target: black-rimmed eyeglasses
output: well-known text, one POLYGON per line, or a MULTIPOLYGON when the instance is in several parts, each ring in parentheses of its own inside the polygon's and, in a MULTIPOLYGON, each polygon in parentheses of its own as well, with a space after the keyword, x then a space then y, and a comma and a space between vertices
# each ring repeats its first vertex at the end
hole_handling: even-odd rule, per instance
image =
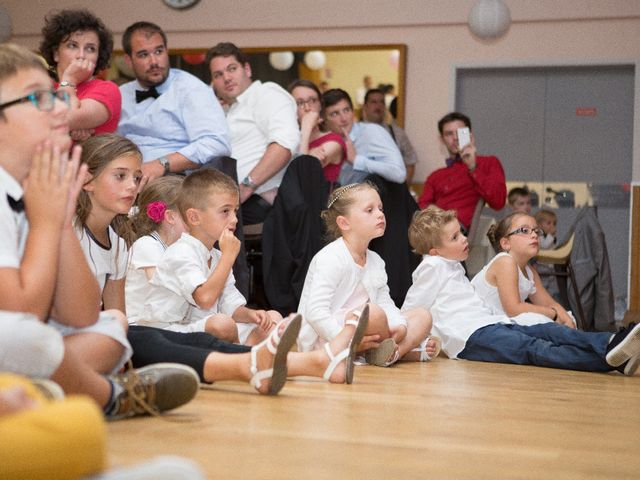
POLYGON ((526 235, 530 235, 534 233, 538 236, 542 235, 542 230, 539 228, 523 227, 521 227, 517 229, 510 232, 506 235, 508 237, 514 235, 521 234, 526 235))
POLYGON ((37 90, 23 97, 1 104, 0 105, 0 111, 5 109, 11 106, 27 102, 31 102, 38 110, 47 112, 53 110, 55 103, 55 98, 63 102, 69 107, 70 101, 69 93, 61 90, 57 91, 47 90, 37 90))

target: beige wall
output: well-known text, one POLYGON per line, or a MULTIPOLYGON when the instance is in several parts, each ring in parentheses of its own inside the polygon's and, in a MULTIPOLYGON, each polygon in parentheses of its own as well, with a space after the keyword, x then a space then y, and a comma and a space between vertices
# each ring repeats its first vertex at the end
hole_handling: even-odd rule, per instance
MULTIPOLYGON (((306 0, 236 0, 230 3, 202 0, 195 8, 182 12, 171 11, 159 0, 116 0, 87 2, 60 0, 37 1, 29 0, 3 0, 3 5, 11 14, 14 24, 14 40, 36 48, 43 16, 52 8, 88 6, 114 30, 117 42, 128 24, 140 18, 157 22, 168 32, 171 48, 208 47, 222 40, 232 41, 243 47, 403 43, 407 45, 406 128, 421 158, 416 177, 420 179, 443 162, 436 132, 436 120, 453 106, 455 66, 592 64, 602 62, 638 62, 640 58, 640 2, 633 0, 505 0, 511 11, 513 23, 506 36, 495 42, 482 42, 472 36, 465 23, 475 0, 377 0, 357 1, 325 0, 321 2, 306 0)), ((640 182, 640 82, 636 82, 636 112, 633 179, 640 182)))

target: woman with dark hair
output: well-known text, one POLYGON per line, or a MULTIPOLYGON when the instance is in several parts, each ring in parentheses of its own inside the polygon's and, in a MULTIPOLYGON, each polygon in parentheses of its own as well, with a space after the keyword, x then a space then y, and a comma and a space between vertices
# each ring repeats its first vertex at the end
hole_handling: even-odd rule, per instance
POLYGON ((342 164, 346 157, 346 146, 342 137, 336 133, 322 131, 322 106, 320 89, 312 82, 307 80, 295 80, 288 89, 296 101, 298 120, 301 132, 301 138, 298 150, 299 154, 307 154, 318 158, 323 168, 325 178, 332 183, 337 182, 342 164))
POLYGON ((95 78, 95 74, 108 67, 113 47, 112 35, 100 19, 87 10, 63 10, 47 16, 42 30, 43 38, 40 47, 40 52, 50 66, 51 72, 57 81, 56 88, 68 92, 71 98, 69 117, 72 138, 79 140, 85 139, 94 133, 115 132, 120 118, 121 96, 118 87, 112 82, 95 78))

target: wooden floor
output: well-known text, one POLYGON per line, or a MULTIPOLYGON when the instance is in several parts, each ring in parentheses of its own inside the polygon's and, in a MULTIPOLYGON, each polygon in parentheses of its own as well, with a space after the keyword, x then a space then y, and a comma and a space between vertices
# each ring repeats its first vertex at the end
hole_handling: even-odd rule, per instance
POLYGON ((289 381, 280 395, 271 399, 254 394, 246 384, 222 383, 201 390, 196 399, 173 416, 189 422, 177 423, 155 418, 140 418, 109 424, 109 452, 112 465, 129 464, 158 454, 179 454, 199 462, 209 478, 228 479, 513 479, 523 478, 556 479, 640 479, 640 376, 631 378, 616 374, 591 374, 548 369, 449 360, 441 357, 428 364, 401 364, 393 368, 357 367, 355 385, 332 385, 309 379, 289 381))

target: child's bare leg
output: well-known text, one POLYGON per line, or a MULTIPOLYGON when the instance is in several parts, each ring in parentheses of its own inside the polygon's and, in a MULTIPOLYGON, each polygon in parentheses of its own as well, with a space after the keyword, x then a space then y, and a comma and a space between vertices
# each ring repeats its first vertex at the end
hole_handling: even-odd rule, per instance
POLYGON ((236 323, 230 316, 222 314, 216 314, 207 318, 204 329, 208 333, 215 336, 220 339, 233 343, 238 343, 238 332, 236 323))
MULTIPOLYGON (((106 335, 90 332, 73 334, 64 337, 65 350, 70 350, 78 356, 88 367, 101 374, 107 374, 111 373, 123 354, 125 347, 118 341, 106 335)), ((107 313, 116 320, 125 333, 128 329, 128 323, 125 315, 118 310, 108 310, 107 313)))
MULTIPOLYGON (((330 358, 322 348, 311 352, 290 352, 288 356, 288 376, 308 376, 323 377, 326 370, 330 362, 330 358)), ((339 334, 329 343, 329 347, 334 356, 349 347, 349 344, 355 332, 356 327, 352 325, 345 325, 339 334)), ((341 362, 332 373, 329 379, 330 383, 345 383, 346 366, 345 362, 341 362)))
POLYGON ((66 349, 62 362, 51 378, 62 387, 66 394, 84 394, 89 396, 94 399, 99 406, 104 407, 110 399, 111 387, 107 379, 93 370, 86 364, 81 361, 79 356, 72 350, 66 349))
MULTIPOLYGON (((375 336, 378 343, 387 338, 391 338, 391 332, 389 328, 387 316, 383 310, 377 305, 370 303, 369 306, 369 322, 365 333, 365 337, 362 343, 357 349, 357 351, 363 351, 372 347, 367 341, 370 337, 375 336)), ((355 315, 349 314, 352 315, 355 319, 355 315)))
MULTIPOLYGON (((420 361, 422 351, 411 351, 418 347, 427 338, 431 331, 432 325, 432 316, 428 311, 422 308, 417 308, 404 313, 408 321, 408 328, 407 335, 404 341, 399 344, 399 350, 402 361, 420 361)), ((426 352, 429 357, 433 357, 436 353, 437 347, 436 341, 430 339, 426 345, 426 352)))
POLYGON ((254 328, 248 336, 244 344, 248 346, 252 346, 256 345, 265 339, 268 334, 258 327, 254 328))

